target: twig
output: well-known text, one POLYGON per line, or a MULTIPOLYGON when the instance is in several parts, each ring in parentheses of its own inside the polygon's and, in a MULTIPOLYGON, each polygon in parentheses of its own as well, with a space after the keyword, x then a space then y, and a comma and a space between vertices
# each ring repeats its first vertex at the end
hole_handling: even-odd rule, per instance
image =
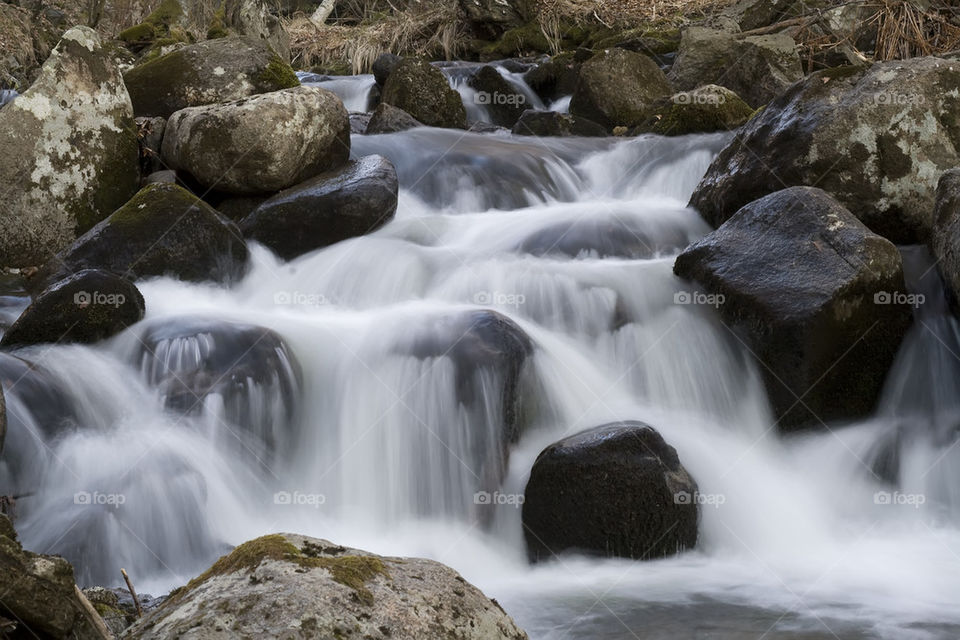
POLYGON ((139 599, 131 581, 125 569, 121 568, 121 572, 125 580, 128 589, 132 597, 137 613, 138 618, 143 618, 143 612, 139 599))
POLYGON ((114 636, 109 630, 101 616, 95 609, 83 592, 74 584, 75 594, 79 603, 97 632, 105 640, 113 640, 114 636))

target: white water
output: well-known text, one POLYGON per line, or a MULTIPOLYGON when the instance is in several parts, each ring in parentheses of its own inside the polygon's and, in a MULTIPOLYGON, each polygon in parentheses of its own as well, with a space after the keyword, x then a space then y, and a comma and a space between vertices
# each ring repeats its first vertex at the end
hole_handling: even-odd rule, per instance
MULTIPOLYGON (((30 377, 4 375, 11 427, 0 469, 0 493, 33 493, 18 503, 18 527, 28 548, 67 555, 83 583, 115 583, 123 565, 142 591, 160 593, 195 576, 229 545, 272 531, 295 531, 382 553, 428 556, 447 563, 499 601, 534 638, 954 638, 960 634, 960 534, 956 451, 951 433, 903 438, 899 491, 926 495, 923 507, 875 505, 875 491, 894 491, 873 475, 872 459, 896 422, 942 424, 955 411, 956 325, 941 302, 914 329, 893 373, 878 419, 785 441, 777 436, 754 367, 711 308, 675 304, 675 295, 691 288, 671 274, 673 254, 709 229, 684 203, 725 138, 718 136, 624 140, 538 140, 422 129, 399 134, 353 138, 356 154, 381 153, 395 161, 403 186, 396 220, 371 236, 350 240, 286 264, 256 246, 251 274, 233 290, 162 279, 139 283, 147 302, 147 320, 103 346, 38 348, 17 353, 37 363, 71 401, 63 412, 27 393, 30 377), (459 387, 457 362, 447 351, 445 317, 491 307, 515 320, 536 345, 519 381, 528 426, 511 451, 500 492, 519 493, 538 451, 561 436, 613 420, 642 419, 657 427, 707 495, 723 496, 723 505, 703 507, 699 549, 654 563, 576 557, 531 568, 524 558, 518 508, 475 505, 474 492, 496 487, 502 379, 486 371, 459 387), (186 414, 155 385, 163 371, 143 362, 148 329, 197 324, 197 317, 269 327, 287 344, 267 342, 268 375, 225 394, 211 378, 213 392, 186 414), (77 492, 122 496, 123 505, 76 504, 77 492), (440 350, 413 356, 424 336, 439 336, 440 350), (281 397, 284 380, 300 388, 293 408, 281 397), (41 411, 71 414, 60 430, 41 411), (243 407, 261 418, 251 422, 227 406, 243 407), (277 504, 278 491, 303 505, 277 504)), ((163 343, 164 362, 178 362, 178 377, 219 342, 201 331, 201 337, 163 343)))

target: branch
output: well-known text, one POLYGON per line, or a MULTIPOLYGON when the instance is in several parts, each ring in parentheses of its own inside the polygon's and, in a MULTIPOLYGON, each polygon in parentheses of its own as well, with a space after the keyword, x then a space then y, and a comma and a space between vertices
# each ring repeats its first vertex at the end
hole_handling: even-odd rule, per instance
POLYGON ((137 612, 138 618, 143 618, 143 613, 142 608, 138 597, 131 581, 125 569, 121 568, 121 572, 124 578, 129 591, 131 595, 137 612))
POLYGON ((319 26, 323 25, 334 10, 337 0, 324 0, 309 19, 315 26, 319 26))

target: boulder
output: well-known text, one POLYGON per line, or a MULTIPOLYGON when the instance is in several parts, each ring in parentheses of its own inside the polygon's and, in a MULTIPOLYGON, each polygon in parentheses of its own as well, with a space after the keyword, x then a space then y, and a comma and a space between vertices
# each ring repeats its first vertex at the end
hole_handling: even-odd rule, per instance
POLYGON ((586 118, 611 129, 617 126, 637 126, 645 120, 652 105, 657 99, 670 96, 673 92, 664 74, 650 58, 642 54, 621 49, 609 49, 594 56, 582 65, 579 78, 570 103, 570 114, 586 118))
POLYGON ((641 422, 627 421, 604 425, 565 438, 552 444, 541 452, 534 463, 524 493, 522 517, 528 553, 532 560, 546 560, 565 551, 641 559, 651 559, 670 556, 696 545, 698 534, 697 484, 682 465, 676 452, 655 429, 641 422))
POLYGON ((484 39, 496 39, 509 29, 520 27, 533 17, 533 6, 530 0, 458 0, 459 5, 466 16, 467 20, 475 35, 484 39))
POLYGON ((938 181, 933 222, 933 230, 930 242, 931 248, 937 262, 937 266, 948 288, 952 294, 954 305, 960 298, 960 168, 955 168, 944 173, 938 181))
POLYGON ((236 36, 211 40, 183 47, 134 68, 123 76, 137 116, 157 116, 168 117, 180 109, 236 100, 255 95, 298 86, 299 82, 291 67, 264 41, 253 38, 236 36))
POLYGON ((385 86, 387 80, 392 72, 400 63, 401 57, 389 52, 386 52, 379 55, 374 62, 372 66, 372 72, 374 76, 376 84, 381 87, 385 86))
POLYGON ((225 0, 224 7, 224 26, 231 28, 239 34, 264 41, 286 62, 291 61, 290 36, 279 19, 272 13, 270 5, 264 0, 225 0))
POLYGON ((188 39, 183 27, 186 20, 186 15, 179 0, 164 0, 139 24, 128 28, 118 33, 118 39, 124 43, 131 51, 138 52, 161 41, 166 43, 175 42, 184 42, 188 39))
POLYGON ((28 90, 0 111, 0 182, 6 191, 0 202, 0 260, 7 266, 38 266, 126 201, 137 190, 139 179, 137 135, 130 100, 119 73, 95 33, 83 26, 67 31, 42 68, 39 78, 28 90))
POLYGON ((162 160, 171 168, 188 172, 205 188, 236 194, 272 193, 292 186, 328 170, 342 166, 350 156, 350 126, 348 113, 337 95, 321 88, 302 86, 221 104, 187 108, 176 112, 168 121, 162 148, 162 160))
POLYGON ((632 133, 654 133, 668 136, 733 130, 745 124, 755 112, 737 94, 727 88, 716 85, 708 85, 686 92, 681 92, 655 103, 647 120, 632 133))
POLYGON ((389 77, 383 89, 381 101, 392 105, 404 110, 417 120, 428 126, 466 129, 467 125, 466 112, 459 93, 452 89, 443 73, 425 60, 404 57, 397 65, 389 77))
POLYGON ((414 117, 399 108, 386 103, 381 102, 374 111, 367 125, 365 135, 392 133, 407 130, 413 128, 424 126, 421 122, 417 121, 414 117))
POLYGON ((557 55, 527 71, 524 76, 525 82, 547 103, 554 101, 564 96, 573 95, 579 75, 581 64, 573 60, 574 56, 570 52, 557 55))
POLYGON ((688 91, 707 84, 716 84, 734 91, 753 108, 762 106, 784 91, 793 83, 803 78, 803 71, 794 41, 789 35, 779 34, 741 37, 736 34, 700 27, 691 27, 684 30, 678 55, 669 77, 679 91, 688 91))
POLYGON ((786 431, 863 417, 872 412, 887 372, 911 319, 911 308, 905 302, 906 291, 900 254, 891 242, 875 234, 823 190, 809 187, 791 187, 764 197, 744 207, 718 229, 684 251, 675 261, 674 272, 720 296, 719 311, 757 360, 779 428, 786 431))
POLYGON ((82 269, 103 269, 134 279, 157 276, 172 275, 183 280, 228 282, 239 278, 246 269, 248 251, 239 229, 204 202, 180 187, 172 184, 159 183, 146 186, 126 204, 77 240, 74 244, 56 256, 29 284, 35 291, 82 269))
POLYGON ((526 109, 527 97, 500 74, 494 66, 484 65, 468 81, 468 85, 477 92, 475 99, 478 105, 483 106, 492 124, 505 127, 512 127, 526 109))
POLYGON ((166 119, 159 117, 151 117, 149 118, 136 118, 140 157, 141 173, 145 176, 165 170, 160 157, 164 132, 166 124, 166 119))
POLYGON ((549 111, 525 110, 511 131, 517 135, 560 137, 576 136, 591 137, 603 137, 609 135, 603 126, 584 118, 549 111))
POLYGON ((324 173, 266 200, 241 222, 240 227, 245 236, 264 244, 284 259, 289 260, 316 249, 372 232, 392 219, 397 209, 399 184, 395 168, 386 158, 373 154, 351 162, 342 168, 324 173))
POLYGON ((751 120, 713 162, 690 201, 710 223, 717 227, 744 205, 785 186, 814 184, 831 194, 875 232, 901 244, 929 239, 932 224, 936 181, 941 173, 960 164, 960 98, 955 94, 960 82, 960 64, 929 57, 877 64, 870 67, 846 67, 816 72, 781 95, 751 120))
POLYGON ((162 605, 126 632, 130 640, 147 640, 180 637, 214 638, 223 635, 225 620, 230 620, 229 636, 242 638, 287 637, 335 638, 350 635, 378 640, 409 640, 440 637, 461 640, 526 640, 526 636, 500 607, 448 567, 429 559, 385 557, 294 534, 273 534, 244 543, 217 561, 210 569, 174 593, 162 605))
POLYGON ((143 319, 145 309, 143 297, 132 282, 120 276, 100 270, 86 269, 52 285, 39 294, 3 336, 0 347, 23 346, 45 343, 96 343, 120 332, 143 319))

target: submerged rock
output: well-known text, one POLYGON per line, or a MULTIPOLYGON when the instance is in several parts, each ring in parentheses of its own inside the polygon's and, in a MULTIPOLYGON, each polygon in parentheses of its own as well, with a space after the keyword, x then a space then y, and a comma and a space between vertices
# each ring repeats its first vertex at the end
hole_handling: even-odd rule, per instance
POLYGON ((647 132, 670 136, 733 130, 745 124, 755 112, 735 92, 717 85, 707 85, 691 91, 678 93, 669 98, 658 101, 651 110, 650 116, 634 133, 647 132))
POLYGON ((602 126, 585 118, 549 111, 525 110, 511 131, 515 134, 522 135, 560 137, 576 136, 591 137, 603 137, 608 135, 606 129, 602 126))
POLYGON ((390 74, 383 89, 381 101, 400 108, 425 125, 430 126, 465 129, 467 125, 466 112, 459 93, 452 89, 441 71, 425 61, 413 58, 403 58, 390 74))
POLYGON ((2 337, 1 347, 22 346, 45 343, 95 343, 110 337, 139 322, 143 317, 145 309, 143 297, 132 282, 120 276, 101 270, 88 269, 81 271, 55 283, 40 293, 2 337))
POLYGON ((351 162, 342 168, 321 174, 310 180, 282 192, 264 202, 242 221, 240 227, 245 235, 267 246, 283 258, 289 260, 308 252, 351 238, 367 234, 381 227, 392 219, 396 211, 399 186, 396 172, 392 164, 383 156, 373 155, 351 162))
POLYGON ((673 94, 670 84, 658 66, 648 57, 642 54, 615 48, 600 52, 582 65, 578 81, 570 103, 570 111, 572 115, 584 117, 611 129, 618 126, 637 126, 645 120, 654 101, 673 94))
POLYGON ((167 117, 184 108, 237 100, 254 95, 298 86, 299 82, 291 67, 264 41, 248 37, 229 37, 202 42, 181 48, 132 69, 123 76, 137 116, 158 116, 167 117))
POLYGON ((28 90, 0 111, 0 184, 4 184, 4 196, 0 200, 0 260, 7 266, 38 266, 122 204, 137 190, 139 179, 137 135, 130 100, 119 72, 95 32, 82 26, 67 31, 42 68, 39 78, 28 90))
POLYGON ((337 95, 321 88, 302 86, 221 104, 183 109, 174 114, 168 121, 162 148, 163 161, 172 168, 189 172, 205 188, 236 194, 272 193, 292 186, 328 170, 342 166, 348 160, 350 151, 350 125, 348 113, 337 95))
POLYGON ((527 71, 524 76, 525 82, 547 103, 572 94, 575 90, 581 64, 574 61, 574 56, 569 53, 563 53, 555 56, 527 71))
MULTIPOLYGON (((20 412, 11 412, 7 417, 8 436, 6 444, 11 445, 14 429, 19 430, 31 440, 35 437, 28 434, 30 429, 38 428, 41 437, 48 438, 75 428, 78 424, 77 412, 61 382, 46 369, 39 364, 5 353, 0 353, 0 381, 5 389, 5 405, 10 406, 17 404, 27 409, 33 422, 28 426, 23 423, 29 417, 20 412)), ((32 464, 30 460, 22 458, 16 455, 23 452, 15 451, 4 460, 15 468, 13 476, 17 476, 16 467, 32 464)))
POLYGON ((494 601, 489 599, 449 567, 426 559, 385 557, 294 534, 274 534, 248 541, 217 561, 209 570, 172 594, 167 601, 126 633, 131 640, 165 639, 172 637, 217 637, 225 632, 224 621, 229 620, 229 636, 238 638, 291 637, 329 638, 353 636, 379 640, 420 640, 426 638, 447 638, 459 640, 526 640, 527 636, 494 601))
POLYGON ((654 428, 640 422, 629 421, 608 424, 562 439, 543 450, 535 461, 525 490, 522 516, 528 552, 532 560, 546 560, 565 551, 643 559, 666 557, 694 547, 698 536, 698 514, 697 485, 681 464, 677 453, 654 428))
POLYGON ((419 127, 424 126, 422 122, 417 121, 414 117, 399 108, 389 104, 381 102, 373 112, 365 130, 366 135, 393 133, 419 127))
POLYGON ((681 277, 697 281, 710 292, 722 296, 719 310, 757 359, 780 430, 785 431, 867 416, 874 407, 885 377, 911 319, 900 254, 892 243, 873 233, 833 198, 817 188, 793 187, 766 196, 746 206, 714 232, 687 248, 677 259, 673 270, 681 277))
POLYGON ((484 106, 491 119, 492 124, 505 127, 512 127, 526 109, 526 96, 500 74, 494 66, 484 65, 468 81, 468 85, 478 92, 476 98, 477 102, 484 106))
POLYGON ((875 232, 896 242, 907 243, 931 237, 936 181, 941 173, 960 164, 960 97, 956 96, 960 80, 960 63, 929 57, 876 64, 870 67, 847 67, 815 73, 780 95, 746 125, 713 162, 690 201, 712 225, 719 226, 744 205, 785 186, 815 184, 833 196, 875 232))

